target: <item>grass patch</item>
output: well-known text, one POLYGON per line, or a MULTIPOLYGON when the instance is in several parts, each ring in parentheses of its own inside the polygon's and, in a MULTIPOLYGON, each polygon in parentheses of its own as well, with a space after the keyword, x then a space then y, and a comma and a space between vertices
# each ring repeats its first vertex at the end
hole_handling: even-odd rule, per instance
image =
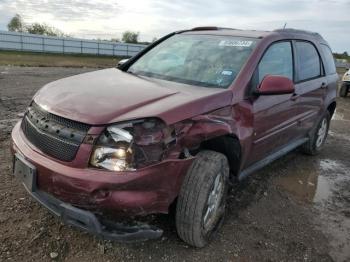
POLYGON ((23 66, 51 67, 86 67, 101 68, 114 67, 123 57, 101 56, 91 55, 69 54, 40 53, 32 52, 5 51, 4 51, 0 51, 0 65, 23 66))

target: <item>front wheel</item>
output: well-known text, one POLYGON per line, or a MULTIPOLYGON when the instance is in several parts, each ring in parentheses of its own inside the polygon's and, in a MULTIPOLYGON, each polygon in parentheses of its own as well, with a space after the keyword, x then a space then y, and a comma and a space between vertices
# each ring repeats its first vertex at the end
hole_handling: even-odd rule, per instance
POLYGON ((329 128, 330 120, 330 115, 329 111, 326 111, 319 122, 316 127, 312 132, 309 141, 305 143, 302 147, 303 152, 310 155, 315 155, 320 152, 324 144, 327 137, 329 128))
POLYGON ((179 237, 187 243, 195 247, 205 247, 222 223, 225 212, 226 202, 226 197, 228 189, 229 167, 228 160, 222 153, 206 150, 198 153, 195 159, 186 175, 179 194, 176 211, 176 226, 179 237))

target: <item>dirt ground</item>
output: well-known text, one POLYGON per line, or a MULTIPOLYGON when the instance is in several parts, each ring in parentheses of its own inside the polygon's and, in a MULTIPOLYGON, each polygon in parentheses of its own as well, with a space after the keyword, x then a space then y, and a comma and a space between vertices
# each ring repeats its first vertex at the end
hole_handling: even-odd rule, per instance
POLYGON ((193 249, 177 238, 173 216, 159 216, 158 222, 165 231, 164 235, 160 240, 131 244, 127 244, 104 241, 70 227, 64 225, 28 196, 24 189, 11 175, 10 132, 13 126, 18 120, 28 104, 33 94, 44 84, 59 78, 84 72, 93 69, 61 68, 0 67, 0 261, 48 261, 52 260, 65 261, 288 261, 350 261, 350 101, 350 97, 346 99, 339 98, 337 110, 332 122, 329 136, 323 152, 317 157, 304 156, 296 150, 258 172, 233 189, 230 196, 226 221, 220 233, 208 247, 201 249, 193 249))

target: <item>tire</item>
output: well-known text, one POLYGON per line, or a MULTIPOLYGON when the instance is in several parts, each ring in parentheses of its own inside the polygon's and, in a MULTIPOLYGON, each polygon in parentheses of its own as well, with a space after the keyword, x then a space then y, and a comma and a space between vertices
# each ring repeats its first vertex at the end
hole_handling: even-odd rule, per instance
POLYGON ((177 203, 176 212, 176 226, 179 237, 188 244, 198 248, 206 246, 215 234, 222 224, 225 212, 228 187, 229 171, 229 166, 227 158, 223 154, 213 151, 205 150, 198 153, 194 161, 188 171, 181 187, 177 203))
POLYGON ((342 97, 346 97, 348 93, 349 89, 349 87, 346 83, 342 83, 342 85, 339 92, 339 96, 342 97))
POLYGON ((306 154, 311 155, 315 155, 319 153, 323 147, 327 137, 330 123, 330 114, 328 110, 327 110, 321 118, 316 127, 311 133, 309 141, 305 143, 302 147, 302 151, 306 154))

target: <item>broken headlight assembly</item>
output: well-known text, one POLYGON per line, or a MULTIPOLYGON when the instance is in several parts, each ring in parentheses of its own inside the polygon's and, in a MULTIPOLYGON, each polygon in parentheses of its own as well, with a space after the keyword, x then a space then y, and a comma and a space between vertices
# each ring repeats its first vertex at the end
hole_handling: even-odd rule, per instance
POLYGON ((176 143, 176 137, 174 128, 167 126, 162 120, 155 118, 151 118, 108 126, 98 139, 94 146, 90 160, 90 165, 94 167, 115 171, 132 171, 160 161, 168 155, 169 148, 176 143))

